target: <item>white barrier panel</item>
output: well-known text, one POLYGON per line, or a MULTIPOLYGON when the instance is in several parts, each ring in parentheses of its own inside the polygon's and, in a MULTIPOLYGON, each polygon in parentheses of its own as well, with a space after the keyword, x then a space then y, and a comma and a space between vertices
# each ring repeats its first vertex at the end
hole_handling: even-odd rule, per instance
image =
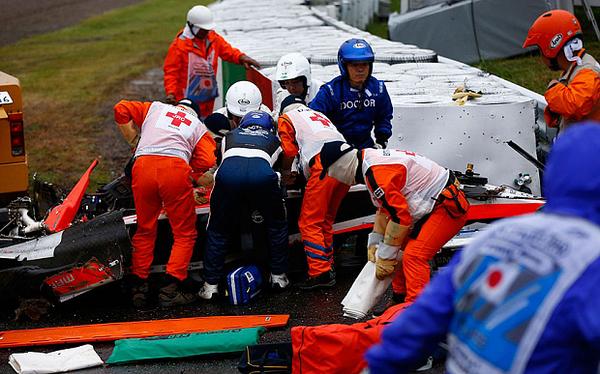
POLYGON ((540 177, 536 168, 504 143, 511 140, 535 156, 534 118, 535 102, 529 98, 524 101, 492 105, 441 106, 394 104, 393 134, 389 142, 388 147, 410 150, 421 154, 453 170, 464 170, 468 162, 474 164, 476 172, 488 178, 490 183, 498 185, 507 184, 512 186, 519 173, 528 173, 533 180, 530 186, 534 194, 540 194, 540 177))

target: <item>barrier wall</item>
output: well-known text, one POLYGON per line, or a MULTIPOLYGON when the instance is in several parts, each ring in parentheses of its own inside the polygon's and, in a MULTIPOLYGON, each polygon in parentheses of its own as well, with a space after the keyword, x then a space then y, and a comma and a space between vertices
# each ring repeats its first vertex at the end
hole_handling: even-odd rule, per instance
MULTIPOLYGON (((373 71, 373 76, 385 81, 394 106, 393 133, 390 146, 418 152, 452 169, 464 170, 467 163, 473 163, 476 171, 489 178, 490 183, 511 185, 521 172, 529 174, 533 181, 530 187, 534 193, 540 194, 540 181, 538 172, 531 164, 506 145, 506 141, 514 141, 531 154, 536 155, 535 131, 537 102, 522 93, 527 91, 507 84, 475 68, 440 57, 433 51, 380 38, 338 21, 315 9, 304 6, 300 0, 226 0, 212 5, 219 33, 235 46, 259 61, 264 66, 259 75, 255 74, 249 78, 258 83, 267 105, 275 100, 274 93, 279 84, 273 79, 277 61, 284 53, 301 52, 311 61, 313 78, 326 82, 339 74, 337 64, 337 51, 342 42, 352 37, 365 38, 372 46, 376 55, 373 71), (482 93, 482 97, 459 106, 451 100, 452 93, 459 85, 482 93)), ((224 65, 221 87, 226 87, 240 75, 234 71, 240 67, 224 65)))

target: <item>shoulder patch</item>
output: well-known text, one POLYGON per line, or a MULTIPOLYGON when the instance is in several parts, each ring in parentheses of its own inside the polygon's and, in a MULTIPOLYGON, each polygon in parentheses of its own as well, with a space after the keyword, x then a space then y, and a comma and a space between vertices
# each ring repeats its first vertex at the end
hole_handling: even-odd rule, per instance
POLYGON ((385 194, 384 190, 380 187, 378 187, 373 193, 374 197, 378 199, 381 199, 384 195, 385 194))

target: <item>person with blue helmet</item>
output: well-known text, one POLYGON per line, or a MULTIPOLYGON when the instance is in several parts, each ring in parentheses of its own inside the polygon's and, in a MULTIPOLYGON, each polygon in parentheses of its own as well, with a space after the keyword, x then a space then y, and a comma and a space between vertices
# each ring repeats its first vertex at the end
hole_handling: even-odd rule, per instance
POLYGON ((371 373, 401 373, 410 370, 435 348, 436 344, 446 337, 449 348, 446 370, 451 373, 596 373, 600 359, 600 256, 600 140, 600 125, 591 122, 569 127, 553 146, 544 175, 544 191, 548 201, 540 213, 503 220, 492 225, 452 259, 450 264, 437 275, 417 300, 383 331, 381 343, 371 348, 365 356, 371 373))
POLYGON ((221 141, 221 162, 216 171, 214 185, 210 198, 210 214, 207 229, 207 241, 204 256, 204 283, 198 295, 204 299, 212 299, 214 294, 218 294, 218 285, 222 279, 225 256, 229 248, 236 240, 244 221, 250 219, 257 224, 263 222, 267 229, 270 260, 270 281, 273 288, 285 288, 290 284, 286 275, 287 269, 287 257, 288 235, 286 212, 284 202, 284 193, 281 187, 279 175, 272 168, 282 152, 274 121, 269 113, 258 111, 251 111, 242 118, 239 127, 228 132, 221 141))
POLYGON ((385 148, 392 133, 391 121, 393 116, 393 107, 384 82, 379 80, 372 76, 372 68, 374 60, 374 53, 371 47, 365 40, 352 38, 344 42, 338 50, 338 63, 340 75, 322 86, 314 99, 310 102, 309 107, 326 115, 334 124, 349 144, 356 148, 361 149, 375 146, 375 142, 381 147, 385 148), (375 140, 374 142, 371 134, 374 130, 375 140))

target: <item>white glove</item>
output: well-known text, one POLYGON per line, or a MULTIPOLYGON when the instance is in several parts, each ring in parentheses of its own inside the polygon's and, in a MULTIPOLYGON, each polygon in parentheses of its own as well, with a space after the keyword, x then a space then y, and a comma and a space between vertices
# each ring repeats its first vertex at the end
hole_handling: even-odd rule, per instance
POLYGON ((385 243, 381 243, 378 247, 377 253, 377 257, 380 258, 388 260, 394 259, 394 260, 398 258, 398 256, 399 252, 403 252, 400 250, 400 246, 393 246, 385 243))

